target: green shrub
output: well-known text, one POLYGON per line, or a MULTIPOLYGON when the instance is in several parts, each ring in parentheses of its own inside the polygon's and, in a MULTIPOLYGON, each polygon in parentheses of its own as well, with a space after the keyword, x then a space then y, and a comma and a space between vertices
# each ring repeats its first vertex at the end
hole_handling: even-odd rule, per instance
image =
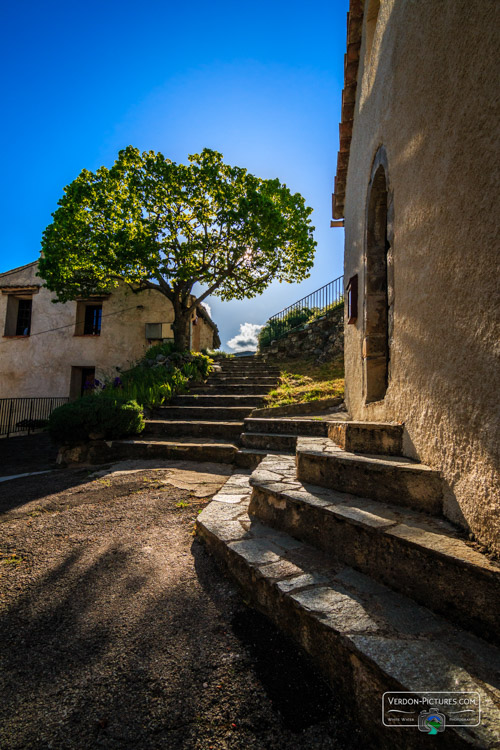
POLYGON ((117 388, 124 399, 137 401, 141 406, 156 407, 171 399, 177 394, 185 391, 189 382, 197 382, 206 379, 212 367, 212 360, 207 356, 197 352, 179 352, 174 350, 171 344, 161 344, 150 348, 139 362, 132 368, 124 372, 112 383, 107 383, 100 396, 116 396, 117 388))
POLYGON ((141 408, 137 402, 114 397, 93 394, 84 396, 77 400, 63 405, 55 409, 49 417, 49 432, 54 441, 60 444, 74 444, 88 440, 91 435, 98 435, 105 439, 114 439, 141 432, 145 425, 141 408))
POLYGON ((155 359, 159 355, 163 355, 167 356, 175 351, 175 345, 171 342, 154 345, 147 350, 144 356, 144 359, 155 359))
POLYGON ((223 359, 234 358, 235 355, 221 350, 215 350, 205 349, 201 352, 211 358, 216 359, 223 359))

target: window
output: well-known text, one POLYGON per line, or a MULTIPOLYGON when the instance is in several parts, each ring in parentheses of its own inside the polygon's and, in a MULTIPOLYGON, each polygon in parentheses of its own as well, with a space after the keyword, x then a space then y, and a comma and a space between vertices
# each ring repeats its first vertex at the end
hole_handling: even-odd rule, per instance
POLYGON ((348 324, 352 324, 356 323, 358 315, 358 274, 350 278, 346 290, 348 324))
POLYGON ((102 309, 102 305, 87 305, 85 310, 84 329, 84 335, 100 335, 101 329, 102 309))
POLYGON ((4 333, 5 336, 11 336, 26 337, 30 335, 31 328, 32 306, 32 297, 20 297, 10 294, 7 301, 7 310, 4 333))
POLYGON ((99 336, 101 332, 102 312, 102 303, 83 301, 77 301, 75 333, 76 336, 99 336))
POLYGON ((16 330, 16 336, 29 336, 31 325, 32 301, 31 299, 19 299, 18 308, 16 330))

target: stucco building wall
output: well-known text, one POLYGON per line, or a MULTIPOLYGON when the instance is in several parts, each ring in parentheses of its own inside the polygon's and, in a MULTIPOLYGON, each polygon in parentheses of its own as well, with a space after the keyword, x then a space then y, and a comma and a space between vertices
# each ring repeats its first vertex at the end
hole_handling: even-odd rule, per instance
MULTIPOLYGON (((145 323, 172 323, 174 319, 172 304, 161 294, 152 289, 136 294, 124 285, 116 288, 110 296, 102 301, 102 322, 100 335, 75 335, 77 302, 53 303, 55 295, 41 287, 42 280, 36 276, 37 263, 0 275, 0 287, 13 286, 25 287, 40 285, 38 292, 33 295, 30 336, 12 338, 4 336, 8 297, 5 289, 0 291, 0 398, 40 396, 70 396, 72 368, 94 367, 97 379, 113 378, 118 374, 117 367, 125 369, 135 363, 152 343, 145 337, 145 323)), ((203 319, 197 319, 201 335, 212 340, 214 331, 203 319)))
POLYGON ((405 422, 405 453, 441 470, 448 490, 445 511, 449 518, 472 531, 483 542, 500 548, 499 467, 499 358, 500 340, 497 226, 498 178, 498 88, 493 82, 500 43, 498 4, 490 0, 382 0, 370 54, 367 60, 367 9, 366 4, 345 201, 345 280, 358 273, 359 299, 357 323, 345 326, 346 400, 354 420, 396 420, 405 422), (374 159, 382 146, 385 151, 389 202, 388 232, 393 266, 392 271, 389 380, 385 399, 366 404, 366 364, 363 360, 367 203, 374 159))

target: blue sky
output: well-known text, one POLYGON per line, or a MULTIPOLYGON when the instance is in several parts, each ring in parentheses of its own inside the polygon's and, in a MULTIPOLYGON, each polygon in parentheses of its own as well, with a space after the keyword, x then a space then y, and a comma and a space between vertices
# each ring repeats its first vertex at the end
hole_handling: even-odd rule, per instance
POLYGON ((73 180, 84 167, 93 170, 112 163, 119 149, 131 144, 145 150, 158 150, 177 162, 186 162, 187 155, 208 147, 222 152, 227 162, 243 166, 262 178, 279 178, 293 190, 302 193, 314 211, 312 218, 318 247, 312 276, 300 285, 274 284, 258 299, 224 303, 213 297, 208 300, 224 345, 238 333, 242 324, 261 324, 274 313, 342 273, 343 230, 329 228, 338 139, 348 0, 306 3, 259 0, 250 5, 231 2, 192 2, 185 6, 169 2, 26 2, 6 3, 1 17, 1 62, 4 78, 2 93, 4 115, 0 122, 4 150, 1 186, 0 272, 38 258, 41 234, 56 207, 64 186, 73 180))

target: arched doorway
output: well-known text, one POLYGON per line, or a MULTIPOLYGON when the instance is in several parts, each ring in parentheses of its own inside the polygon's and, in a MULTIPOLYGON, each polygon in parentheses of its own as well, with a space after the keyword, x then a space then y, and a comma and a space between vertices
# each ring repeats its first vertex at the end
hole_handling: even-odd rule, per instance
POLYGON ((369 188, 366 224, 366 248, 364 304, 364 332, 363 349, 365 402, 381 401, 385 396, 388 387, 390 370, 390 336, 392 325, 392 307, 393 295, 392 272, 392 230, 392 221, 389 221, 392 205, 389 195, 385 151, 381 149, 376 156, 369 188))

